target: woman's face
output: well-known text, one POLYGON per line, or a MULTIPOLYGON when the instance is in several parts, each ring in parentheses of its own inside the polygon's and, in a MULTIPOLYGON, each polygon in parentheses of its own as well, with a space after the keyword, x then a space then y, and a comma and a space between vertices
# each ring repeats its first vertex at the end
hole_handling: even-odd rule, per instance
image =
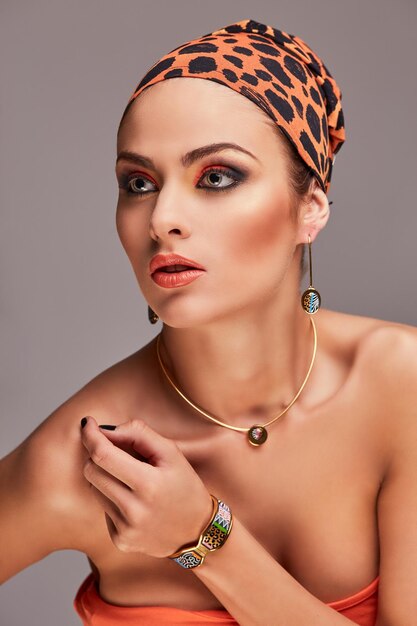
POLYGON ((294 258, 295 245, 302 243, 295 223, 291 216, 291 199, 288 183, 285 157, 279 141, 269 127, 264 114, 254 103, 227 87, 202 79, 173 78, 156 84, 144 91, 131 106, 118 135, 116 173, 120 189, 116 217, 117 230, 146 300, 164 323, 174 327, 196 326, 229 316, 249 307, 256 313, 271 297, 279 296, 280 286, 294 258), (184 286, 167 289, 156 284, 149 273, 149 262, 156 253, 177 253, 203 266, 205 270, 198 278, 184 286), (253 155, 230 148, 183 161, 182 157, 191 151, 223 142, 236 144, 253 155), (152 162, 138 164, 122 154, 128 152, 143 156, 152 162))

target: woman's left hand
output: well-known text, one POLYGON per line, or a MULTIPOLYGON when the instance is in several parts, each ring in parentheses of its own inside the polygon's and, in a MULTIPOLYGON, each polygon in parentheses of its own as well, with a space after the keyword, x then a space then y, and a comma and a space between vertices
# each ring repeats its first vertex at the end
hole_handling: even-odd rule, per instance
POLYGON ((118 425, 115 430, 101 430, 93 417, 88 416, 87 423, 81 431, 82 441, 90 456, 84 466, 83 473, 104 511, 109 534, 116 547, 123 552, 138 552, 161 558, 169 556, 184 545, 196 541, 211 518, 212 510, 212 500, 209 491, 174 441, 161 435, 140 419, 130 420, 118 425))

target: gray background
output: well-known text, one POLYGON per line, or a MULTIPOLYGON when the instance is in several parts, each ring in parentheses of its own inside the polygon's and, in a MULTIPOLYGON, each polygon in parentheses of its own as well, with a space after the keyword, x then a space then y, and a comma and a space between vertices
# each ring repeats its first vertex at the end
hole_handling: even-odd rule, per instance
MULTIPOLYGON (((161 329, 147 321, 147 307, 115 230, 117 187, 114 171, 117 126, 129 96, 147 69, 165 53, 188 40, 241 19, 251 18, 300 36, 323 58, 342 90, 347 139, 336 159, 329 199, 333 201, 331 218, 312 248, 315 286, 321 291, 324 308, 417 325, 415 284, 416 266, 416 121, 415 40, 417 9, 416 0, 314 0, 201 2, 195 1, 63 0, 4 1, 0 4, 1 122, 0 182, 1 206, 0 252, 1 292, 1 457, 19 444, 47 415, 100 371, 138 349, 161 329)), ((86 556, 73 550, 53 554, 7 581, 0 591, 0 621, 3 626, 79 625, 71 604, 77 588, 89 570, 86 556)))

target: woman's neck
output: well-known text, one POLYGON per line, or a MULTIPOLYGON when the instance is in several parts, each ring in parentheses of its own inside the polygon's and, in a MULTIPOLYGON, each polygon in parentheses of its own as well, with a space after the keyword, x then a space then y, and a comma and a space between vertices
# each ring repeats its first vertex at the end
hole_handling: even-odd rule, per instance
MULTIPOLYGON (((186 328, 176 328, 164 325, 161 335, 160 348, 161 358, 172 379, 185 396, 209 414, 230 425, 251 426, 254 422, 261 423, 273 417, 290 403, 299 389, 307 373, 313 352, 314 337, 309 315, 301 308, 300 297, 292 301, 286 300, 285 306, 270 299, 266 304, 260 304, 256 311, 240 311, 231 318, 223 318, 205 326, 186 328)), ((186 402, 173 390, 179 402, 186 406, 186 402)), ((165 379, 166 385, 171 388, 169 381, 165 379)))

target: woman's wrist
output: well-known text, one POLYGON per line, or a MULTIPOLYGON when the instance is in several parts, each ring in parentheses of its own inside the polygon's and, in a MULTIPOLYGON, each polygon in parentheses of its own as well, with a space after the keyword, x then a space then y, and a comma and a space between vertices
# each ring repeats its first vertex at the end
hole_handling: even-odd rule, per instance
POLYGON ((232 513, 230 507, 223 501, 210 494, 213 506, 212 514, 208 523, 205 527, 196 541, 192 544, 188 544, 172 554, 168 558, 175 561, 184 568, 189 569, 199 567, 202 565, 207 554, 219 549, 223 546, 231 532, 233 521, 232 513))

